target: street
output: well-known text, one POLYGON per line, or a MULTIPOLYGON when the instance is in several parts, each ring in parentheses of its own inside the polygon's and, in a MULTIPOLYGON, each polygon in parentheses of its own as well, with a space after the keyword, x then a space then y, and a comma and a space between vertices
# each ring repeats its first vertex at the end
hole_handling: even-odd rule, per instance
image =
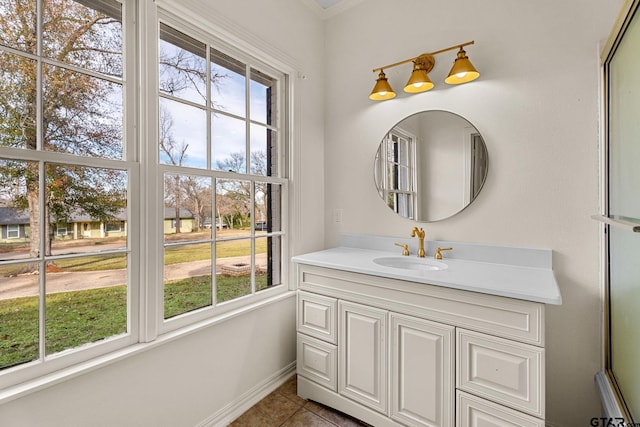
MULTIPOLYGON (((126 270, 110 270, 79 272, 61 272, 47 273, 46 285, 48 294, 53 293, 121 285, 126 283, 126 270)), ((37 296, 39 292, 39 275, 35 272, 11 277, 0 277, 0 300, 31 296, 37 296)), ((204 260, 173 264, 165 266, 165 280, 172 280, 207 275, 211 274, 211 260, 204 260)), ((217 269, 223 264, 250 263, 248 255, 240 257, 232 257, 221 259, 217 269)), ((263 266, 266 260, 266 254, 258 254, 257 263, 263 266)))

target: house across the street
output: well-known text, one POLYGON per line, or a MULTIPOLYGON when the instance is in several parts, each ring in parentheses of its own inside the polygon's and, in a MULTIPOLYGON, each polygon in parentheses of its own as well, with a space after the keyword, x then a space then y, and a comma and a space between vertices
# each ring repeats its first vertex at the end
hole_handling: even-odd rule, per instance
MULTIPOLYGON (((122 210, 108 220, 101 220, 93 218, 83 212, 72 213, 67 220, 52 224, 53 240, 66 240, 90 238, 123 237, 127 235, 127 220, 126 211, 122 210)), ((30 223, 28 210, 11 207, 0 207, 0 243, 13 243, 28 242, 30 237, 30 223)), ((179 221, 181 233, 194 231, 195 221, 194 214, 187 209, 181 208, 179 221)), ((164 208, 164 234, 172 234, 176 232, 176 208, 164 208)))

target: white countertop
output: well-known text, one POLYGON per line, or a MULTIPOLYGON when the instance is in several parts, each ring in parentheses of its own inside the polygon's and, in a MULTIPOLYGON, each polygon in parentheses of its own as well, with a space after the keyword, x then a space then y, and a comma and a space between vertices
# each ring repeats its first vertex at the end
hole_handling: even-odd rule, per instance
MULTIPOLYGON (((402 269, 387 267, 376 264, 373 260, 380 257, 399 256, 398 251, 386 251, 343 246, 296 256, 291 259, 297 263, 414 282, 531 301, 549 304, 560 305, 562 300, 552 268, 548 266, 535 266, 446 258, 440 261, 447 265, 447 269, 431 271, 402 269)), ((415 253, 409 257, 417 258, 415 253)))

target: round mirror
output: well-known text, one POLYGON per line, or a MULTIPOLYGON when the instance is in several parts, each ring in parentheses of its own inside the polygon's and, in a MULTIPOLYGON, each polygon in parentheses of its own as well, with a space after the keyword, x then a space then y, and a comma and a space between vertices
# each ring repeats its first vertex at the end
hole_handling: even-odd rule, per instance
POLYGON ((488 154, 483 138, 475 127, 461 116, 448 112, 435 110, 422 112, 409 116, 398 123, 387 133, 381 142, 375 158, 374 169, 374 177, 378 193, 388 207, 401 216, 421 222, 433 222, 448 218, 464 210, 478 195, 485 181, 488 170, 488 154))

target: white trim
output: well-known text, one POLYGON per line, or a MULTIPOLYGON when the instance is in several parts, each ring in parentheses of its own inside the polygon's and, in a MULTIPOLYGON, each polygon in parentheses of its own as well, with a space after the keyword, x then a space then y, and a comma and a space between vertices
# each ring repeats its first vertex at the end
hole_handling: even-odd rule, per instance
POLYGON ((96 357, 27 381, 0 390, 0 405, 71 379, 153 349, 160 346, 225 322, 248 313, 296 296, 296 292, 286 292, 253 304, 243 306, 238 309, 204 321, 196 323, 177 331, 163 335, 151 342, 133 344, 96 357))
POLYGON ((139 261, 140 269, 140 283, 139 287, 140 305, 139 320, 140 324, 139 337, 140 342, 151 342, 159 336, 160 321, 162 310, 162 291, 157 284, 163 281, 159 266, 162 262, 163 220, 164 212, 155 208, 154 201, 163 199, 156 177, 158 170, 158 152, 156 144, 143 144, 142 141, 158 141, 158 92, 159 82, 157 61, 159 48, 158 43, 159 25, 156 7, 153 3, 146 1, 138 1, 138 37, 141 48, 138 54, 139 108, 140 123, 147 126, 139 126, 139 139, 141 143, 138 150, 140 158, 141 189, 145 189, 140 210, 140 231, 139 236, 141 248, 139 261), (141 235, 147 236, 143 243, 141 235))
POLYGON ((178 2, 167 0, 155 0, 159 14, 162 18, 169 17, 177 18, 187 28, 199 28, 224 41, 238 50, 243 51, 287 74, 292 74, 297 67, 297 61, 286 53, 266 42, 263 37, 258 36, 241 26, 236 24, 217 13, 207 14, 201 7, 189 6, 190 0, 185 0, 178 2))
POLYGON ((594 378, 595 385, 601 400, 602 406, 602 416, 608 418, 626 418, 617 396, 614 390, 607 374, 603 371, 599 371, 594 378))
POLYGON ((265 397, 282 385, 294 375, 296 370, 296 362, 294 361, 240 396, 236 399, 226 405, 214 414, 197 424, 196 427, 225 427, 265 397))

